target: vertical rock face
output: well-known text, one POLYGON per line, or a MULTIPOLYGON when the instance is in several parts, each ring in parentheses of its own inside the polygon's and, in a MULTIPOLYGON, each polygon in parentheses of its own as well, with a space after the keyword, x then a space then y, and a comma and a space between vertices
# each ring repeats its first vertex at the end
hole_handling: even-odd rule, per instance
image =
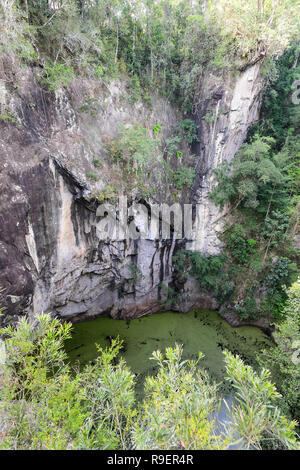
POLYGON ((245 139, 249 128, 258 117, 260 106, 260 98, 262 86, 262 77, 260 71, 260 63, 246 69, 236 80, 235 83, 219 83, 210 77, 206 77, 199 99, 200 105, 196 116, 199 128, 199 154, 196 172, 196 180, 193 189, 193 202, 198 203, 198 234, 197 241, 191 245, 192 249, 211 254, 217 254, 220 249, 220 242, 217 235, 222 228, 223 220, 222 214, 209 198, 209 193, 215 184, 214 171, 222 162, 231 160, 245 139))
MULTIPOLYGON (((16 111, 24 116, 20 126, 13 128, 2 122, 0 185, 1 192, 0 215, 0 284, 3 288, 0 304, 6 307, 4 322, 26 312, 34 314, 44 311, 53 312, 65 318, 81 319, 107 313, 116 318, 131 318, 162 310, 167 296, 166 288, 172 281, 172 256, 177 243, 171 240, 159 241, 150 236, 143 240, 98 240, 95 228, 96 219, 95 207, 88 199, 89 187, 82 181, 93 157, 92 146, 108 132, 110 127, 116 127, 119 105, 114 89, 108 99, 104 117, 95 118, 86 132, 76 121, 76 114, 67 95, 60 92, 52 101, 27 78, 27 84, 20 88, 18 97, 13 97, 16 111), (71 162, 67 169, 61 162, 68 162, 69 154, 71 162), (26 106, 28 102, 37 103, 36 108, 26 106)), ((220 248, 217 233, 222 223, 222 215, 209 199, 208 195, 214 183, 213 172, 220 162, 231 159, 244 140, 248 129, 258 115, 261 83, 258 64, 244 71, 233 83, 222 83, 208 76, 202 88, 196 117, 199 130, 197 176, 192 192, 192 199, 199 207, 198 238, 190 247, 206 253, 217 253, 220 248), (203 119, 209 113, 214 113, 210 119, 203 119)), ((217 303, 200 292, 196 282, 190 279, 183 287, 177 309, 186 311, 193 307, 217 308, 217 303)), ((156 108, 162 120, 175 122, 174 113, 168 104, 157 103, 156 108)), ((122 119, 132 111, 119 108, 122 119)), ((158 115, 148 117, 155 123, 158 115)), ((71 102, 76 101, 75 93, 71 102)))
POLYGON ((59 164, 51 160, 43 162, 43 168, 48 168, 48 179, 43 182, 44 188, 55 196, 55 201, 51 202, 51 207, 44 211, 52 215, 44 221, 47 226, 42 226, 38 219, 28 225, 25 237, 29 253, 35 269, 35 279, 33 293, 33 312, 52 311, 64 318, 85 318, 107 313, 114 317, 129 318, 155 312, 162 308, 161 303, 166 296, 161 287, 161 283, 169 283, 171 279, 171 263, 174 244, 171 240, 164 242, 154 241, 150 239, 138 240, 99 240, 96 231, 97 219, 95 211, 84 196, 86 190, 83 183, 75 178, 59 164), (45 239, 42 232, 52 233, 53 237, 50 241, 45 239))

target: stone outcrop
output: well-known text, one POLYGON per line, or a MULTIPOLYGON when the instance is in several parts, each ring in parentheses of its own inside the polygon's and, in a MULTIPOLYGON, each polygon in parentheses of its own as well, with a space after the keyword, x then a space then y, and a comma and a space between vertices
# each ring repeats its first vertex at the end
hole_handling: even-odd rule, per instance
MULTIPOLYGON (((96 208, 91 195, 96 186, 100 189, 109 183, 105 167, 100 182, 86 184, 86 175, 93 169, 92 160, 105 144, 107 137, 115 135, 120 121, 130 122, 141 121, 151 126, 160 121, 166 133, 177 120, 179 116, 166 100, 156 98, 150 111, 140 104, 125 105, 120 96, 125 93, 123 83, 112 83, 109 87, 91 82, 75 81, 67 92, 47 93, 40 88, 33 73, 28 69, 22 76, 17 89, 11 90, 2 82, 0 87, 1 105, 12 109, 16 123, 1 121, 0 157, 1 161, 0 176, 0 284, 3 289, 0 304, 6 307, 4 321, 9 321, 24 313, 53 312, 64 318, 81 319, 107 313, 116 318, 131 318, 164 310, 168 287, 172 282, 172 256, 177 243, 172 240, 159 241, 151 238, 140 240, 99 241, 95 233, 96 208), (95 114, 78 117, 77 111, 81 96, 92 95, 100 96, 95 114)), ((197 150, 197 175, 190 199, 200 205, 198 229, 201 234, 199 241, 190 245, 193 249, 215 254, 220 248, 217 233, 222 223, 222 215, 209 199, 208 194, 213 184, 213 170, 222 161, 231 159, 245 138, 248 128, 258 115, 261 83, 258 63, 245 71, 235 80, 219 81, 212 77, 206 77, 199 98, 200 103, 195 117, 199 131, 199 144, 197 150), (212 120, 203 119, 210 109, 215 113, 212 120)), ((196 281, 189 279, 182 287, 176 309, 186 311, 194 307, 217 309, 218 302, 199 291, 196 281)))
POLYGON ((196 117, 199 131, 198 160, 196 170, 196 179, 193 190, 193 202, 198 204, 199 210, 198 216, 199 220, 197 242, 192 245, 195 250, 210 254, 217 254, 220 249, 220 241, 217 235, 221 231, 226 211, 226 207, 222 213, 210 200, 209 194, 215 182, 214 171, 222 162, 231 160, 245 139, 250 126, 258 117, 261 101, 262 77, 260 71, 260 64, 258 63, 248 68, 237 77, 235 81, 222 82, 215 77, 204 77, 196 117))

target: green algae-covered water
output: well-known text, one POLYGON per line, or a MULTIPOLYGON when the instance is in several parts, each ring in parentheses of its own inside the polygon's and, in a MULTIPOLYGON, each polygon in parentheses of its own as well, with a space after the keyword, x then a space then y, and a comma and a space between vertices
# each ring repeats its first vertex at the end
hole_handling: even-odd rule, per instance
POLYGON ((272 344, 270 340, 260 329, 248 326, 233 328, 214 311, 200 310, 195 310, 185 314, 170 312, 160 313, 128 321, 124 320, 115 320, 109 317, 102 317, 92 320, 74 324, 72 338, 66 342, 66 349, 71 363, 78 361, 83 365, 97 357, 96 343, 103 347, 111 345, 109 337, 115 338, 119 336, 124 342, 122 355, 131 369, 137 376, 137 397, 142 396, 144 376, 156 374, 154 364, 149 359, 153 351, 159 349, 163 351, 167 346, 173 346, 178 343, 183 345, 183 359, 196 359, 200 350, 206 356, 201 361, 202 368, 207 369, 213 379, 223 384, 223 391, 226 392, 224 380, 225 371, 222 350, 227 349, 238 355, 250 365, 256 366, 256 353, 272 344))

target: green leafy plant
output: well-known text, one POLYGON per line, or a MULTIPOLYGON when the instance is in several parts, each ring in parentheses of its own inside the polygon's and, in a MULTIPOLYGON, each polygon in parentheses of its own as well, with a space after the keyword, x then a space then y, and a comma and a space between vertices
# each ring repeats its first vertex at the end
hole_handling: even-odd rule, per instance
POLYGON ((8 111, 7 112, 0 115, 0 120, 5 121, 7 121, 14 124, 17 124, 17 118, 12 112, 8 111))
POLYGON ((98 114, 100 109, 100 105, 98 99, 96 98, 90 97, 88 97, 84 99, 84 104, 83 104, 77 109, 81 112, 87 113, 91 115, 92 117, 96 118, 98 114))
POLYGON ((235 224, 235 225, 224 230, 224 232, 222 236, 231 255, 237 263, 243 265, 248 263, 251 255, 253 255, 256 251, 257 241, 251 238, 247 239, 244 228, 239 224, 235 224))
POLYGON ((300 334, 300 281, 299 279, 286 291, 287 301, 281 313, 281 321, 276 323, 276 328, 273 335, 277 346, 268 351, 264 350, 259 356, 259 361, 262 366, 267 367, 271 370, 273 379, 276 383, 283 396, 281 403, 281 407, 286 414, 295 417, 298 421, 299 427, 300 413, 300 386, 300 370, 299 366, 300 334))
POLYGON ((281 412, 277 405, 280 395, 270 380, 271 376, 271 372, 263 368, 260 373, 255 372, 250 366, 245 365, 239 356, 235 356, 230 352, 225 352, 225 356, 226 372, 236 392, 236 404, 232 407, 231 426, 237 431, 244 443, 244 446, 249 449, 274 449, 278 448, 291 449, 295 449, 298 447, 297 440, 295 433, 296 421, 289 422, 281 412))
POLYGON ((101 165, 101 160, 98 158, 94 158, 93 161, 94 166, 96 167, 100 167, 101 165))
POLYGON ((196 124, 193 120, 189 119, 185 119, 181 121, 180 122, 175 128, 177 132, 178 133, 185 137, 188 143, 191 144, 198 141, 197 128, 196 124))
MULTIPOLYGON (((194 361, 182 361, 182 346, 167 348, 164 354, 159 351, 153 352, 151 359, 155 361, 155 375, 146 377, 144 399, 137 407, 134 394, 135 377, 119 355, 122 345, 118 338, 111 338, 110 348, 97 347, 99 356, 91 363, 82 368, 71 369, 64 348, 64 342, 70 338, 71 325, 44 314, 36 317, 33 323, 24 317, 16 326, 8 326, 0 331, 5 339, 5 362, 1 364, 0 407, 1 449, 99 449, 175 449, 226 449, 232 442, 251 449, 274 448, 299 449, 295 429, 296 423, 287 419, 280 411, 277 404, 281 397, 270 380, 270 373, 264 369, 257 373, 240 359, 229 352, 224 353, 227 376, 236 391, 234 402, 229 414, 230 419, 223 431, 218 428, 213 417, 217 413, 220 403, 217 386, 200 366, 201 354, 194 361)), ((291 302, 297 299, 291 293, 291 302)), ((280 361, 284 358, 280 349, 280 361)))
POLYGON ((160 134, 162 130, 162 129, 161 125, 157 124, 156 123, 153 127, 153 134, 156 136, 160 134))
POLYGON ((110 146, 109 150, 112 160, 122 166, 123 170, 127 175, 136 174, 141 174, 155 158, 159 141, 159 140, 148 136, 148 130, 139 124, 137 124, 131 127, 121 126, 120 131, 117 137, 110 146))
POLYGON ((185 187, 190 188, 193 184, 195 176, 195 171, 193 168, 187 167, 178 167, 173 173, 173 178, 174 184, 177 189, 181 190, 185 187))
POLYGON ((87 174, 88 178, 89 178, 94 181, 98 181, 99 178, 98 177, 95 173, 91 172, 90 172, 87 174))
POLYGON ((73 67, 63 63, 58 62, 54 63, 49 62, 45 67, 45 75, 43 80, 45 84, 47 84, 50 90, 53 91, 57 90, 58 88, 66 86, 74 77, 74 71, 73 67))

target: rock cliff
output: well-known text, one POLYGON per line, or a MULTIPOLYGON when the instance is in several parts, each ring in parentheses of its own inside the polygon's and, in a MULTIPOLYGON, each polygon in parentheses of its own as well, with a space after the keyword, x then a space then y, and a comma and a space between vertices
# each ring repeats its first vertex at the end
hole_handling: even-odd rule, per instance
MULTIPOLYGON (((180 118, 179 113, 164 99, 153 96, 151 108, 141 103, 130 104, 126 99, 126 82, 118 81, 108 85, 86 80, 74 80, 67 90, 63 89, 54 93, 46 92, 39 86, 36 74, 27 69, 14 78, 15 87, 9 81, 2 79, 0 85, 1 109, 10 109, 12 118, 0 120, 0 155, 1 160, 0 177, 1 198, 0 203, 0 284, 3 289, 0 304, 6 307, 4 321, 10 321, 23 313, 53 312, 65 318, 80 319, 106 314, 119 318, 130 318, 163 310, 167 294, 163 287, 172 282, 172 255, 178 244, 173 240, 140 240, 98 241, 94 228, 96 212, 92 196, 95 187, 102 188, 111 183, 109 169, 104 167, 98 182, 89 181, 87 175, 93 168, 93 158, 100 153, 108 138, 116 135, 119 123, 139 121, 150 127, 159 121, 166 135, 180 118), (78 113, 83 96, 96 97, 97 106, 93 115, 78 113)), ((199 142, 193 150, 197 154, 196 177, 189 200, 199 205, 198 241, 189 243, 190 248, 207 253, 216 253, 221 249, 217 234, 223 223, 222 215, 209 199, 208 194, 214 183, 213 169, 223 160, 230 160, 244 140, 248 129, 258 115, 262 82, 259 64, 255 64, 234 78, 222 79, 208 75, 204 77, 194 118, 198 127, 199 142)), ((189 279, 182 289, 177 306, 178 310, 186 311, 193 307, 218 308, 217 302, 201 292, 193 279, 189 279)))

